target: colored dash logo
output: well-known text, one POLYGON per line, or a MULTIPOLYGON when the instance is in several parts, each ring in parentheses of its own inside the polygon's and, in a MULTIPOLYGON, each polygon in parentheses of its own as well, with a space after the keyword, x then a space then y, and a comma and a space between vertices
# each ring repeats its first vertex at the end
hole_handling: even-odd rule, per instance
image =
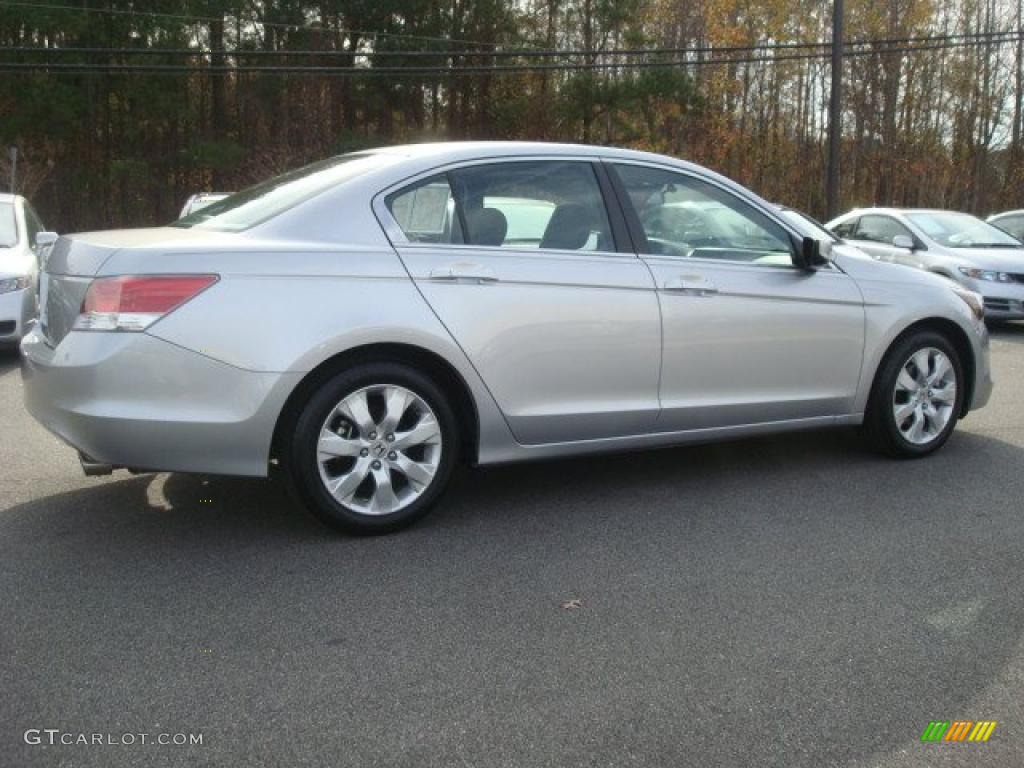
POLYGON ((979 742, 987 741, 992 733, 997 723, 996 721, 930 721, 921 736, 921 742, 936 742, 940 741, 953 742, 960 742, 964 741, 979 742))

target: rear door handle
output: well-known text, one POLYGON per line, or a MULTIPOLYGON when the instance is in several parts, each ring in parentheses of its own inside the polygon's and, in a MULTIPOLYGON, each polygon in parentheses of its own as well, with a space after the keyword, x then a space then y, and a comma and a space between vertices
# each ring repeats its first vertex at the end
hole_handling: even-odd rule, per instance
POLYGON ((430 280, 455 282, 462 281, 480 283, 487 283, 498 282, 498 278, 495 272, 490 268, 476 263, 466 262, 459 262, 431 269, 429 276, 430 280))
POLYGON ((690 275, 685 275, 669 280, 663 286, 664 290, 670 292, 696 296, 712 296, 718 294, 718 288, 709 280, 702 277, 690 275))

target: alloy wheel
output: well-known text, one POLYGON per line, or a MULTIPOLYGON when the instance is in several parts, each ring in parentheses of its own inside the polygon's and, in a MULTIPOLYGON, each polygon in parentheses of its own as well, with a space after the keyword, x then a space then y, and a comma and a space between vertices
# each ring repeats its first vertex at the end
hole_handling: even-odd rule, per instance
POLYGON ((901 368, 897 377, 893 394, 892 405, 894 419, 901 436, 912 444, 922 446, 928 444, 940 436, 953 417, 957 396, 957 380, 955 368, 945 353, 933 347, 924 347, 914 352, 901 368))
POLYGON ((354 512, 369 515, 387 515, 407 507, 423 494, 432 483, 439 467, 442 451, 442 431, 436 415, 424 399, 409 389, 394 384, 381 384, 362 388, 347 395, 330 411, 320 430, 316 458, 320 477, 326 489, 336 501, 354 512))

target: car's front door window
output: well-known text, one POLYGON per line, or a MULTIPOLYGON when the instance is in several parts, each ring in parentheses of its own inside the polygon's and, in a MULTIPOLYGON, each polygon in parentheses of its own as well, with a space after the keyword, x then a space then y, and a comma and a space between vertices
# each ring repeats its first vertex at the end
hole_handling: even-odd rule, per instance
POLYGON ((782 227, 748 204, 721 188, 692 176, 659 168, 621 164, 614 167, 639 222, 643 237, 638 246, 642 254, 723 260, 762 265, 792 265, 793 246, 790 238, 782 227))

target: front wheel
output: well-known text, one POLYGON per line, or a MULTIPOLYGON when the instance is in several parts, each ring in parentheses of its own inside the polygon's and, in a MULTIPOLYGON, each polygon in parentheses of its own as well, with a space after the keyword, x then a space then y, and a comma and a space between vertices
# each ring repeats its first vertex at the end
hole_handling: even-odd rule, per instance
POLYGON ((875 446, 887 455, 908 458, 926 456, 941 447, 952 433, 962 408, 964 389, 963 368, 957 351, 942 334, 924 330, 911 334, 897 343, 883 360, 873 391, 865 424, 875 446))
POLYGON ((447 484, 456 462, 459 444, 456 419, 450 405, 432 380, 413 369, 397 363, 372 363, 358 366, 335 375, 310 396, 297 418, 285 456, 286 470, 296 492, 307 508, 328 525, 356 534, 384 533, 407 526, 427 513, 447 484))

